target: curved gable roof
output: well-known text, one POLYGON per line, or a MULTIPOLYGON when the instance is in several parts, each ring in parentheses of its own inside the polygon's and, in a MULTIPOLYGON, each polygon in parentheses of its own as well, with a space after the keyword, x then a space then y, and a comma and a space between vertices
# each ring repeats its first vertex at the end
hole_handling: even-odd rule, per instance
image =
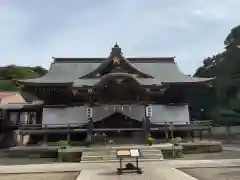
MULTIPOLYGON (((81 78, 91 73, 96 72, 100 69, 104 68, 108 64, 112 61, 112 56, 118 56, 132 68, 139 72, 149 76, 156 82, 165 83, 184 83, 199 82, 211 80, 211 78, 197 78, 185 75, 179 69, 177 65, 174 60, 174 57, 154 58, 126 58, 122 55, 121 50, 118 46, 115 45, 109 57, 110 58, 55 58, 48 73, 42 77, 34 79, 23 80, 19 80, 20 82, 31 83, 53 84, 72 83, 78 82, 77 84, 81 83, 91 84, 98 81, 89 79, 81 80, 81 78), (92 82, 86 82, 90 80, 92 82)), ((150 82, 150 80, 145 80, 150 78, 142 78, 146 81, 150 82)))

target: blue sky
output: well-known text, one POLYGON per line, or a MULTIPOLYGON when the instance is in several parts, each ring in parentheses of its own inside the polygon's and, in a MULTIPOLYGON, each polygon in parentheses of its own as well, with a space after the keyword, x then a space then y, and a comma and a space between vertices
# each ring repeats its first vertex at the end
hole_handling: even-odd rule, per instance
POLYGON ((201 63, 203 59, 223 50, 223 41, 233 27, 240 24, 240 0, 127 0, 0 0, 0 65, 14 64, 21 65, 29 65, 33 66, 40 65, 48 68, 52 61, 52 57, 107 57, 113 45, 118 42, 125 56, 142 56, 146 57, 155 56, 176 56, 176 60, 182 71, 187 74, 192 74, 201 63))

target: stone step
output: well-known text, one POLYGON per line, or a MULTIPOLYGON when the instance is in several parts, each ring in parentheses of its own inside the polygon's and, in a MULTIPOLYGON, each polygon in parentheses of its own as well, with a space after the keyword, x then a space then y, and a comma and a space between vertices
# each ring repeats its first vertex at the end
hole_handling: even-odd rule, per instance
MULTIPOLYGON (((104 163, 108 162, 119 163, 119 159, 111 159, 113 160, 108 159, 108 160, 103 159, 101 160, 90 160, 92 161, 86 160, 82 160, 81 163, 104 163)), ((152 161, 150 162, 155 161, 161 161, 164 159, 147 158, 149 159, 139 159, 139 162, 147 162, 152 161)), ((128 162, 135 163, 135 160, 133 159, 125 159, 121 162, 125 163, 128 162)))
MULTIPOLYGON (((116 154, 116 150, 101 150, 97 151, 83 151, 84 154, 89 154, 87 155, 96 154, 116 154)), ((161 152, 161 149, 141 149, 140 151, 141 153, 156 152, 161 152)))
MULTIPOLYGON (((86 161, 97 160, 117 160, 119 159, 115 156, 82 156, 82 161, 86 161)), ((145 159, 155 159, 162 160, 164 159, 162 154, 150 154, 147 156, 142 156, 139 158, 140 160, 145 159)), ((123 158, 126 159, 134 159, 132 158, 123 158)))
MULTIPOLYGON (((82 161, 82 162, 103 161, 114 161, 116 162, 120 160, 116 157, 116 152, 115 150, 111 150, 109 151, 87 151, 83 152, 82 161)), ((155 160, 157 161, 162 160, 164 159, 160 149, 150 148, 148 149, 146 149, 140 150, 141 154, 139 161, 155 160)), ((124 158, 124 161, 128 160, 131 161, 134 159, 130 157, 131 158, 124 158)))

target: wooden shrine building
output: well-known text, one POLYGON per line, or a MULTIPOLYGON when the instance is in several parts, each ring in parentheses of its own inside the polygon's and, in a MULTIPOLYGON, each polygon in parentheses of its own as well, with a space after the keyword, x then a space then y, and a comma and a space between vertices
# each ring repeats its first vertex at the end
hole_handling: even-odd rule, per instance
POLYGON ((35 126, 28 127, 23 133, 27 133, 34 137, 44 136, 49 141, 56 141, 66 139, 73 141, 85 141, 86 139, 92 142, 94 138, 99 135, 121 142, 127 139, 132 139, 135 143, 137 139, 144 139, 152 134, 155 138, 161 137, 158 133, 164 133, 163 130, 167 123, 172 122, 183 131, 192 127, 188 126, 190 123, 188 104, 188 95, 185 89, 200 88, 208 88, 207 83, 212 79, 202 78, 198 78, 185 75, 180 71, 173 57, 125 57, 122 52, 121 48, 116 44, 106 58, 55 58, 48 73, 44 76, 36 79, 18 80, 16 82, 23 92, 27 92, 36 96, 38 100, 42 100, 44 104, 41 117, 40 129, 35 126))

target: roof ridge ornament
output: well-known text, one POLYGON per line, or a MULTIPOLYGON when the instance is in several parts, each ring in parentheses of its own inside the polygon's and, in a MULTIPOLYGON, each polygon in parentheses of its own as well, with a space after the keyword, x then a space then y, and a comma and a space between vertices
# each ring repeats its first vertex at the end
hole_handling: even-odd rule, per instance
POLYGON ((116 56, 117 54, 117 56, 122 54, 122 53, 121 49, 117 43, 116 43, 112 49, 111 55, 114 56, 116 56))

